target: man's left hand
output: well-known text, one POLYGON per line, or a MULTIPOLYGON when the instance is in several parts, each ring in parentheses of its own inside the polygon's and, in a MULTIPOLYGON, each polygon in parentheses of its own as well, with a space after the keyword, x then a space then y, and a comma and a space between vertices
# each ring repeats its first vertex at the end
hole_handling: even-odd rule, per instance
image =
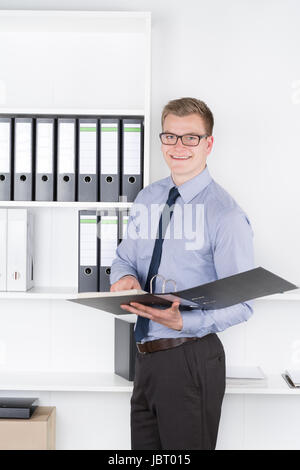
POLYGON ((144 317, 168 327, 175 330, 182 330, 183 324, 182 317, 179 308, 180 303, 176 301, 177 302, 173 302, 171 307, 163 310, 146 306, 136 302, 130 302, 130 306, 122 303, 121 308, 130 312, 144 317))

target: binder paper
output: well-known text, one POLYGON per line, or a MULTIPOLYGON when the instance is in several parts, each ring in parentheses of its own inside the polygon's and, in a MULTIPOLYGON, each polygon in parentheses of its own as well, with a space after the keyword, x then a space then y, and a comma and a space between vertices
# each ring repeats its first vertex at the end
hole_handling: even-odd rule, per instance
POLYGON ((226 368, 226 378, 231 379, 245 379, 258 380, 262 380, 266 378, 265 374, 259 366, 233 366, 227 365, 226 368))
POLYGON ((58 154, 58 173, 75 173, 75 122, 59 122, 59 131, 58 154))
POLYGON ((80 155, 79 162, 79 170, 80 174, 96 174, 96 161, 97 143, 96 139, 97 135, 97 127, 96 122, 81 122, 79 132, 80 136, 79 143, 79 151, 80 155))
POLYGON ((136 123, 134 124, 124 124, 124 134, 123 141, 124 149, 123 172, 126 175, 140 174, 141 172, 140 158, 141 152, 141 123, 136 123))
POLYGON ((0 120, 0 172, 1 174, 10 172, 10 155, 11 151, 10 134, 10 129, 11 125, 9 120, 5 121, 6 120, 0 120))
POLYGON ((118 241, 118 220, 117 216, 101 216, 100 225, 101 223, 101 239, 100 262, 100 267, 110 267, 114 258, 115 258, 117 245, 118 241))
POLYGON ((15 140, 16 144, 15 153, 15 173, 31 173, 32 169, 32 122, 21 122, 16 120, 15 131, 16 136, 15 140))
POLYGON ((54 129, 53 122, 49 122, 37 121, 37 138, 36 161, 36 169, 37 173, 42 174, 42 173, 51 174, 53 173, 53 135, 54 129))
POLYGON ((110 175, 111 174, 117 175, 118 171, 118 123, 114 122, 106 122, 101 124, 101 173, 110 175))

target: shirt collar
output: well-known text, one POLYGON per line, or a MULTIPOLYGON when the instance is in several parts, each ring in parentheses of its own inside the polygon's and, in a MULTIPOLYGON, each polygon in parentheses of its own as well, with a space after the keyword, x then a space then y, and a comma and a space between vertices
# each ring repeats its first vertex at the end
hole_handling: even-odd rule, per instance
MULTIPOLYGON (((212 178, 209 172, 207 164, 203 171, 191 179, 179 186, 177 186, 179 192, 184 202, 184 203, 188 203, 208 185, 212 180, 212 178)), ((171 175, 169 177, 169 191, 175 184, 171 175)))

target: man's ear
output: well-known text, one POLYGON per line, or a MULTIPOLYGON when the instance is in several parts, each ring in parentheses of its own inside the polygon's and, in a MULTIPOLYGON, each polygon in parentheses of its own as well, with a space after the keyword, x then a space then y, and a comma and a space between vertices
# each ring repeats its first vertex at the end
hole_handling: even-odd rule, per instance
POLYGON ((211 151, 213 146, 214 141, 214 137, 211 135, 212 136, 208 136, 206 140, 207 142, 207 149, 208 155, 211 151))

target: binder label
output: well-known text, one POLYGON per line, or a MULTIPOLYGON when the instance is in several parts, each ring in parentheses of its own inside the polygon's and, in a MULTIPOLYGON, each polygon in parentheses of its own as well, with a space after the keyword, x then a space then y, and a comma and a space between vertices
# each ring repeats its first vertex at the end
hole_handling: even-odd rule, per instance
POLYGON ((101 123, 101 174, 118 174, 118 123, 112 123, 101 123))
POLYGON ((79 162, 79 172, 82 174, 96 174, 96 147, 97 131, 96 122, 81 122, 80 125, 79 155, 80 155, 79 162))
POLYGON ((101 216, 100 226, 101 230, 101 245, 100 256, 101 266, 111 266, 114 258, 115 259, 118 240, 118 225, 117 216, 101 216))
POLYGON ((10 123, 8 122, 0 122, 0 172, 3 173, 9 173, 10 169, 10 123))
POLYGON ((31 156, 32 152, 32 126, 31 122, 16 122, 16 140, 15 163, 15 173, 31 173, 32 160, 31 156))
POLYGON ((96 216, 90 215, 80 215, 80 266, 96 266, 97 264, 97 220, 96 216))
POLYGON ((59 132, 58 155, 59 155, 58 162, 58 173, 75 173, 75 124, 72 122, 59 122, 59 132))
POLYGON ((37 124, 37 173, 53 173, 53 165, 52 161, 53 151, 53 123, 39 122, 37 124))
POLYGON ((124 159, 123 164, 124 174, 129 175, 140 174, 140 163, 141 141, 141 123, 136 123, 134 124, 124 124, 124 134, 123 138, 124 152, 124 159))

